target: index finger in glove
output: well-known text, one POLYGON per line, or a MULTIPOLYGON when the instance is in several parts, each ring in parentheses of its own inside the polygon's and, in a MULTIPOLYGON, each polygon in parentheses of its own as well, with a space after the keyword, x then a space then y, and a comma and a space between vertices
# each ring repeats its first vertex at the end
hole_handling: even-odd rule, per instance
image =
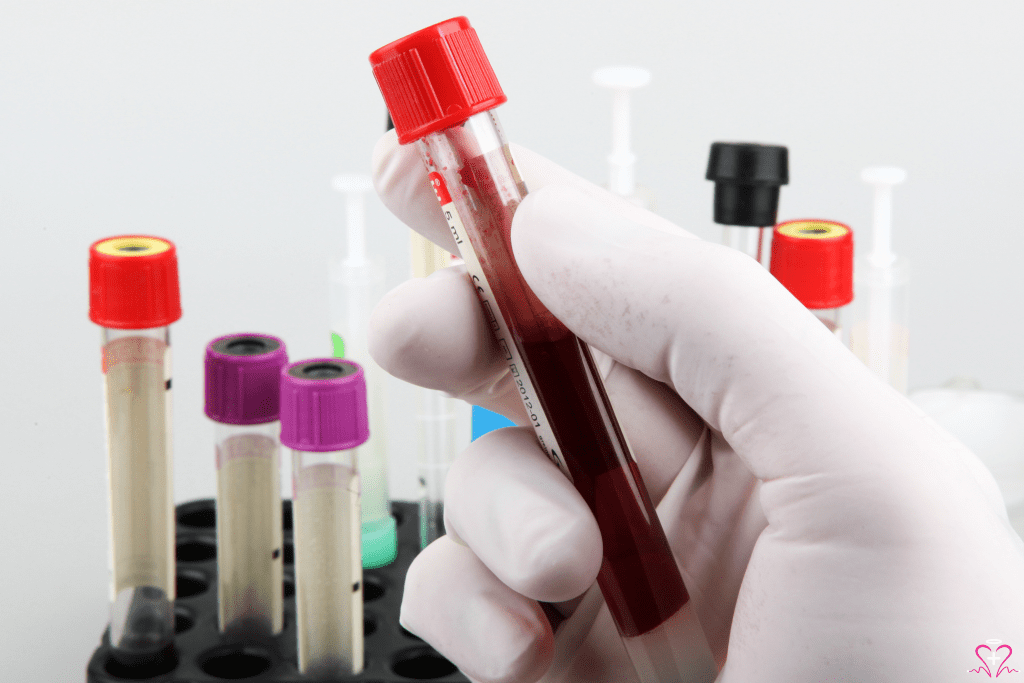
MULTIPOLYGON (((434 192, 416 145, 398 145, 396 133, 391 129, 379 139, 373 150, 372 172, 374 187, 385 206, 404 223, 451 253, 459 253, 434 192)), ((653 213, 648 212, 576 175, 536 153, 513 143, 510 147, 526 187, 532 192, 552 184, 574 187, 595 202, 624 217, 655 229, 679 235, 689 235, 677 226, 653 213)))
MULTIPOLYGON (((370 346, 374 359, 391 374, 410 382, 439 390, 503 414, 520 426, 529 423, 519 392, 463 267, 447 268, 427 278, 407 281, 384 297, 372 314, 370 346)), ((628 368, 618 366, 600 351, 595 352, 607 389, 631 443, 652 500, 658 501, 698 439, 703 426, 694 413, 665 386, 628 368)), ((409 226, 448 250, 457 249, 415 145, 400 146, 392 130, 378 141, 374 151, 374 184, 385 205, 409 226)), ((638 221, 650 229, 686 238, 691 237, 676 226, 579 177, 530 150, 512 144, 520 173, 531 190, 551 185, 570 186, 593 202, 627 221, 638 221)))

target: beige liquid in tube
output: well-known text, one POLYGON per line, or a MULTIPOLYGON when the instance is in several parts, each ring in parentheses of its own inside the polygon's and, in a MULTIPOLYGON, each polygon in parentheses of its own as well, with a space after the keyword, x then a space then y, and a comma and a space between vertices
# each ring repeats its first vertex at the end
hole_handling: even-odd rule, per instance
POLYGON ((360 534, 359 479, 352 465, 338 460, 336 453, 310 453, 294 451, 294 529, 299 668, 303 673, 313 676, 343 675, 361 671, 363 666, 363 638, 362 565, 360 555, 349 551, 358 546, 360 534))
POLYGON ((173 640, 174 627, 173 604, 175 593, 173 503, 171 469, 170 425, 171 421, 169 331, 167 327, 148 330, 104 330, 103 358, 105 409, 108 444, 108 465, 111 532, 112 605, 110 638, 113 646, 131 652, 144 652, 160 648, 173 640))
MULTIPOLYGON (((283 537, 280 498, 280 466, 279 447, 276 438, 251 432, 257 425, 232 428, 245 429, 248 433, 230 436, 219 443, 217 450, 218 476, 217 531, 218 535, 219 621, 222 632, 240 636, 268 636, 280 633, 283 625, 283 537)), ((279 430, 278 422, 272 422, 268 427, 279 430)))

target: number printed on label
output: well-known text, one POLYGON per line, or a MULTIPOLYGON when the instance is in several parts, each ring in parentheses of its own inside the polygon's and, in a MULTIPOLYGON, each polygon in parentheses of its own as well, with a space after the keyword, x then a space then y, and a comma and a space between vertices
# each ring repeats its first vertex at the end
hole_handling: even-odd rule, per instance
POLYGON ((465 229, 442 177, 438 172, 431 172, 430 177, 432 185, 459 251, 474 284, 488 321, 504 354, 510 371, 539 442, 546 455, 555 463, 567 478, 572 479, 553 434, 548 420, 542 409, 531 381, 516 347, 509 329, 495 302, 495 298, 470 241, 465 238, 465 229))

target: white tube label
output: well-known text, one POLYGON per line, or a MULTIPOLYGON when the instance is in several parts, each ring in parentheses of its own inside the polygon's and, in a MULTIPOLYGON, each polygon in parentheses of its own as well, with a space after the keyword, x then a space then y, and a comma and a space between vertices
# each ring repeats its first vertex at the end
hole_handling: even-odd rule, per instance
POLYGON ((441 175, 432 171, 429 176, 447 222, 474 286, 488 320, 507 363, 513 380, 516 384, 531 424, 534 429, 541 447, 550 460, 572 481, 571 476, 559 449, 549 422, 543 411, 534 387, 508 327, 496 303, 493 291, 484 274, 470 240, 466 236, 465 229, 441 175))

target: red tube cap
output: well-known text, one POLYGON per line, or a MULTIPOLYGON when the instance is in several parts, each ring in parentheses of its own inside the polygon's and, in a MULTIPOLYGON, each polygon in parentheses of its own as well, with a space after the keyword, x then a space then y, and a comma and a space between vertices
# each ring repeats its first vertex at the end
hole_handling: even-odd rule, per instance
POLYGON ((829 309, 843 306, 853 301, 853 235, 849 226, 838 222, 821 220, 795 220, 778 224, 774 229, 771 249, 770 272, 803 304, 810 309, 829 309))
POLYGON ((89 260, 90 286, 90 320, 104 327, 123 329, 142 329, 167 326, 182 316, 175 245, 171 242, 162 238, 139 235, 126 235, 99 240, 91 245, 89 260))
POLYGON ((475 32, 466 17, 456 17, 416 32, 374 51, 369 57, 373 72, 390 113, 400 144, 407 144, 428 134, 447 128, 507 101, 475 32))

